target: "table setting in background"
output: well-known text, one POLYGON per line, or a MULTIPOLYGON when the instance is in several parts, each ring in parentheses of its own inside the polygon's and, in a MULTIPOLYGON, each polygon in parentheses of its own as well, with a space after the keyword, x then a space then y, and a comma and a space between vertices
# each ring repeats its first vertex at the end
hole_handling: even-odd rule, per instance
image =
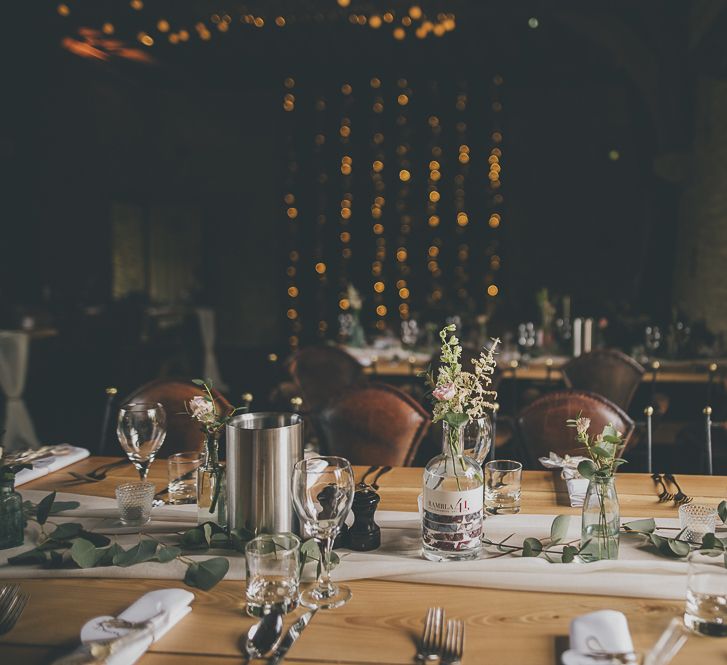
MULTIPOLYGON (((376 662, 376 634, 383 629, 391 663, 436 658, 446 665, 480 662, 485 650, 494 662, 505 662, 507 650, 491 651, 486 647, 493 636, 481 614, 537 596, 542 611, 566 598, 579 605, 561 661, 567 665, 587 663, 668 663, 682 647, 685 653, 718 653, 722 647, 710 638, 727 635, 727 555, 725 486, 720 478, 618 473, 623 437, 611 424, 592 434, 588 414, 576 414, 563 425, 564 436, 574 436, 586 454, 577 458, 552 455, 541 460, 549 471, 525 472, 518 460, 485 460, 493 441, 489 413, 498 398, 492 387, 498 339, 464 370, 454 324, 441 330, 441 367, 428 378, 435 420, 443 423, 442 451, 423 468, 353 467, 344 457, 303 455, 303 417, 297 414, 249 412, 246 407, 222 409, 208 380, 194 380, 201 394, 184 405, 188 416, 201 428, 202 453, 179 453, 154 463, 165 441, 167 415, 162 404, 135 402, 120 407, 116 435, 133 469, 68 446, 2 458, 3 534, 0 569, 0 626, 7 635, 0 649, 33 650, 32 632, 41 607, 58 602, 53 590, 73 598, 75 578, 84 578, 84 588, 125 590, 94 620, 82 604, 73 609, 73 625, 57 627, 40 658, 59 663, 85 662, 134 663, 148 650, 174 658, 181 654, 214 655, 278 663, 297 658, 316 661, 376 662), (639 644, 634 646, 624 610, 631 614, 647 600, 659 612, 652 624, 638 618, 639 644), (221 641, 191 645, 186 634, 202 624, 221 641), (404 613, 389 625, 376 627, 377 595, 383 597, 378 611, 404 613), (13 486, 35 462, 44 471, 22 485, 22 499, 13 486), (357 638, 347 626, 360 616, 368 628, 357 638), (320 650, 336 629, 337 653, 320 650), (221 432, 226 432, 226 462, 219 458, 221 432), (205 624, 194 623, 198 607, 205 624), (70 634, 80 627, 80 643, 70 634)), ((541 640, 520 662, 545 662, 541 640)))

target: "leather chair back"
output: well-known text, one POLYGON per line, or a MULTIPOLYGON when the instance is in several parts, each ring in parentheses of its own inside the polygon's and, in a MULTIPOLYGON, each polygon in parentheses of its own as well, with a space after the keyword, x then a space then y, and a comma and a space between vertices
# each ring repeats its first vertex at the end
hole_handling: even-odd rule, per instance
POLYGON ((328 452, 349 459, 352 464, 406 466, 412 464, 418 448, 431 423, 430 415, 407 394, 387 384, 371 383, 367 385, 346 390, 328 404, 319 415, 318 424, 328 452))
POLYGON ((310 346, 302 349, 295 354, 289 363, 289 370, 292 377, 299 388, 304 402, 303 409, 308 412, 316 413, 322 409, 326 403, 346 388, 362 383, 364 379, 363 368, 354 357, 339 348, 330 346, 310 346))
MULTIPOLYGON (((165 457, 178 452, 198 451, 202 449, 204 441, 204 435, 199 424, 188 415, 185 407, 193 397, 206 395, 205 390, 188 380, 180 379, 160 379, 148 383, 134 391, 122 404, 132 402, 160 402, 166 411, 167 421, 167 435, 157 457, 165 457)), ((226 398, 218 391, 213 388, 211 391, 218 409, 223 413, 228 414, 233 408, 226 398)))
POLYGON ((537 399, 521 411, 517 420, 519 438, 529 459, 530 468, 537 469, 542 468, 538 461, 538 457, 547 457, 551 451, 561 456, 567 454, 572 456, 586 454, 575 440, 575 429, 566 426, 566 420, 576 418, 579 413, 591 420, 590 433, 595 434, 600 433, 605 425, 611 424, 622 433, 626 444, 623 451, 627 450, 634 431, 634 422, 622 409, 599 394, 582 391, 567 390, 549 393, 537 399))
POLYGON ((645 370, 641 365, 630 357, 618 350, 596 350, 582 355, 569 361, 562 369, 564 381, 568 388, 588 391, 600 394, 623 409, 627 410, 640 383, 645 370))

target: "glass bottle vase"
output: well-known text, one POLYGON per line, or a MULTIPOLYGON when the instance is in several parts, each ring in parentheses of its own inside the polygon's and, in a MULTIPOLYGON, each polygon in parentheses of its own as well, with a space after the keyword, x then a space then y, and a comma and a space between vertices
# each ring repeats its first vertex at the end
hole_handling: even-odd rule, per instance
POLYGON ((464 442, 465 426, 454 428, 443 422, 444 451, 432 459, 425 468, 423 478, 422 515, 422 553, 425 558, 438 561, 475 559, 480 555, 481 544, 483 505, 483 481, 481 467, 476 461, 464 453, 464 442))
MULTIPOLYGON (((492 422, 489 414, 484 414, 481 418, 475 419, 470 419, 466 424, 462 426, 463 434, 463 454, 473 459, 481 465, 483 464, 492 445, 492 422)), ((442 452, 445 453, 449 452, 450 438, 449 432, 452 427, 445 421, 441 421, 443 430, 442 443, 442 452)))
POLYGON ((219 460, 219 434, 206 434, 203 462, 197 470, 197 491, 198 525, 207 522, 213 522, 223 527, 226 526, 226 471, 224 465, 219 460))
POLYGON ((619 550, 620 508, 614 477, 604 478, 593 477, 590 481, 586 493, 582 510, 581 546, 583 558, 593 561, 611 559, 617 559, 619 550))
POLYGON ((21 546, 24 541, 24 530, 25 522, 22 505, 22 496, 14 489, 14 478, 3 477, 0 481, 0 550, 21 546))

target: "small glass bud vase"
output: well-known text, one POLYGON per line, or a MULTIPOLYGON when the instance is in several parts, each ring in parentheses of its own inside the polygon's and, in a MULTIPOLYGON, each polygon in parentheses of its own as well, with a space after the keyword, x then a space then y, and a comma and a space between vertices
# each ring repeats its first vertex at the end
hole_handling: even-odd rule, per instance
POLYGON ((620 507, 614 477, 602 478, 595 476, 590 479, 583 504, 582 515, 581 545, 583 549, 582 554, 586 560, 594 561, 618 558, 619 549, 620 507))
POLYGON ((198 524, 202 524, 206 522, 213 522, 223 527, 227 524, 226 510, 226 477, 224 465, 220 463, 218 454, 219 444, 219 433, 210 433, 206 435, 203 461, 197 470, 197 490, 198 524))
POLYGON ((465 426, 453 427, 443 422, 444 452, 430 460, 424 470, 422 506, 422 553, 425 558, 438 561, 475 559, 480 555, 483 511, 483 480, 481 467, 475 460, 464 454, 464 442, 465 426))
POLYGON ((14 489, 14 475, 8 475, 0 477, 0 550, 21 546, 24 541, 24 531, 25 521, 22 506, 22 496, 14 489))

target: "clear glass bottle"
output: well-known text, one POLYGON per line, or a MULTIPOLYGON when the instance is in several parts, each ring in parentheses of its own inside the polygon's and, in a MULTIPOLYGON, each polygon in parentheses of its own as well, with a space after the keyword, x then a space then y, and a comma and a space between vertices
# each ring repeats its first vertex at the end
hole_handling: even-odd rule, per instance
POLYGON ((590 481, 585 497, 582 512, 582 524, 581 539, 582 555, 589 560, 595 560, 617 559, 619 550, 620 508, 614 477, 604 478, 593 477, 590 481))
POLYGON ((206 522, 213 522, 221 526, 226 526, 226 486, 225 467, 219 460, 218 450, 219 446, 219 433, 206 435, 203 463, 197 469, 197 490, 198 524, 202 524, 206 522))
POLYGON ((0 550, 21 546, 24 541, 24 531, 25 521, 22 506, 22 496, 14 489, 14 476, 3 475, 0 479, 0 550))
MULTIPOLYGON (((470 419, 463 427, 463 450, 465 455, 470 457, 481 465, 483 464, 492 445, 492 422, 489 414, 484 414, 481 418, 475 419, 470 419)), ((443 432, 442 443, 442 453, 449 453, 449 434, 450 426, 444 421, 442 421, 443 432)))
POLYGON ((475 559, 480 555, 481 544, 483 505, 483 479, 481 467, 475 460, 463 453, 465 426, 453 429, 445 422, 443 426, 444 452, 434 457, 425 468, 423 478, 422 517, 422 555, 429 560, 464 560, 475 559))

